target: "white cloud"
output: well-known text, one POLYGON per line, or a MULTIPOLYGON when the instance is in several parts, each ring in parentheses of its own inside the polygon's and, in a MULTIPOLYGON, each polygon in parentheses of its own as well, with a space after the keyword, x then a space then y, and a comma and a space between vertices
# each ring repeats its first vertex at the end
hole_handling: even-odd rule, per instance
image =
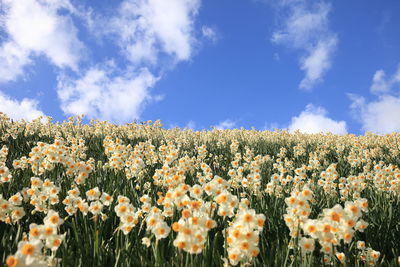
POLYGON ((310 89, 317 83, 321 82, 324 73, 330 68, 331 64, 331 57, 334 50, 336 46, 337 39, 333 37, 332 38, 326 39, 319 41, 315 48, 311 50, 309 55, 301 60, 301 69, 305 72, 305 76, 301 82, 299 87, 306 90, 310 89))
POLYGON ((26 0, 22 1, 0 0, 4 8, 0 14, 0 30, 4 33, 5 41, 0 44, 0 82, 12 81, 24 75, 24 67, 33 63, 36 56, 44 56, 54 65, 59 68, 57 91, 61 108, 65 114, 84 114, 91 118, 107 120, 120 123, 138 119, 145 105, 150 101, 161 101, 164 96, 151 94, 150 90, 165 71, 171 69, 177 62, 190 60, 198 43, 195 34, 195 23, 201 0, 123 0, 115 10, 102 18, 90 8, 85 9, 77 2, 74 7, 69 0, 26 0), (128 61, 100 64, 93 62, 85 69, 80 69, 83 52, 87 48, 78 38, 78 31, 74 24, 73 18, 80 18, 95 37, 108 37, 128 61), (72 75, 66 68, 73 70, 72 75))
POLYGON ((395 96, 387 95, 379 96, 377 100, 367 103, 364 97, 352 95, 351 98, 353 102, 352 103, 351 108, 354 113, 356 117, 362 124, 362 129, 366 131, 371 131, 377 133, 383 133, 400 132, 400 98, 395 96))
POLYGON ((0 73, 7 73, 6 78, 2 77, 2 81, 8 81, 15 80, 17 76, 22 74, 24 66, 32 62, 31 58, 35 55, 43 55, 47 57, 51 63, 61 68, 67 67, 77 70, 78 64, 81 58, 81 53, 84 46, 79 40, 77 36, 77 30, 74 25, 71 18, 68 14, 75 12, 75 10, 68 0, 26 0, 22 1, 4 0, 2 2, 4 12, 1 16, 1 28, 6 33, 7 37, 0 50, 0 58, 5 60, 0 62, 0 73), (65 11, 67 15, 61 15, 59 11, 65 11), (8 69, 12 64, 12 70, 8 69), (10 50, 9 46, 15 47, 10 50))
POLYGON ((214 127, 220 130, 231 129, 235 127, 236 126, 236 122, 235 122, 231 120, 227 119, 228 120, 225 120, 221 122, 217 125, 214 127))
POLYGON ((304 53, 300 60, 300 68, 305 72, 305 76, 298 87, 309 90, 322 81, 324 75, 330 68, 332 60, 332 56, 336 48, 338 40, 337 36, 330 31, 329 26, 329 21, 328 16, 331 9, 330 5, 323 2, 317 3, 308 8, 307 1, 285 1, 281 3, 278 13, 289 14, 288 16, 282 16, 285 18, 282 29, 276 30, 272 35, 271 41, 277 44, 283 44, 289 47, 300 50, 304 53))
POLYGON ((111 62, 102 66, 96 66, 90 69, 79 78, 75 79, 60 75, 57 88, 58 96, 61 101, 61 109, 67 114, 77 115, 83 114, 91 118, 106 120, 119 123, 130 122, 139 118, 141 112, 145 104, 151 100, 158 100, 151 97, 149 89, 156 83, 157 79, 145 67, 137 72, 131 71, 126 71, 121 74, 116 72, 115 67, 111 62))
POLYGON ((386 93, 390 92, 394 86, 395 86, 400 83, 400 66, 399 66, 395 74, 393 74, 391 78, 386 78, 386 73, 382 70, 380 70, 376 71, 373 77, 373 82, 370 88, 370 91, 375 94, 386 93))
POLYGON ((176 61, 188 60, 192 54, 194 45, 196 41, 194 37, 194 19, 197 15, 201 0, 125 0, 120 4, 118 15, 111 20, 110 28, 103 29, 105 34, 111 32, 117 35, 119 45, 131 61, 136 64, 145 63, 155 64, 159 58, 158 55, 160 52, 172 57, 176 61))
POLYGON ((9 117, 16 120, 24 119, 29 121, 37 118, 41 116, 45 116, 43 112, 38 108, 38 101, 31 99, 25 98, 21 101, 16 100, 11 98, 0 92, 0 112, 4 113, 9 117))
POLYGON ((217 33, 215 28, 207 26, 202 26, 202 29, 201 27, 203 37, 204 37, 210 40, 214 43, 218 40, 218 38, 217 33))
POLYGON ((23 67, 31 62, 28 51, 19 47, 16 43, 12 42, 5 42, 0 48, 0 83, 3 82, 14 81, 19 76, 23 74, 23 67))
POLYGON ((165 69, 171 68, 175 64, 165 64, 164 59, 171 60, 175 63, 190 59, 196 42, 194 35, 194 20, 200 6, 200 0, 125 0, 119 5, 116 16, 99 19, 93 15, 89 16, 88 25, 91 31, 99 30, 99 36, 110 36, 122 53, 128 60, 127 67, 121 68, 114 63, 108 63, 102 66, 97 65, 90 68, 79 78, 74 78, 63 76, 59 76, 58 93, 62 110, 67 114, 84 114, 91 118, 97 118, 119 123, 128 122, 139 118, 144 106, 150 101, 159 101, 163 99, 162 95, 152 96, 150 89, 154 85, 161 75, 153 74, 159 71, 163 73, 165 69), (96 21, 102 26, 94 26, 92 19, 96 21))
POLYGON ((291 132, 299 130, 304 133, 319 133, 321 132, 328 133, 328 132, 336 134, 347 134, 346 121, 336 121, 328 117, 327 116, 327 112, 324 108, 308 104, 305 110, 301 112, 299 116, 293 117, 289 126, 288 129, 291 132))
POLYGON ((376 71, 373 77, 373 83, 370 88, 371 92, 378 93, 383 92, 387 92, 390 90, 390 86, 389 85, 387 80, 386 82, 386 75, 384 71, 383 70, 379 70, 377 71, 376 71))
POLYGON ((328 15, 330 11, 330 5, 322 3, 315 5, 313 9, 307 8, 305 2, 298 3, 294 2, 291 4, 285 5, 283 11, 289 13, 289 15, 284 22, 283 29, 275 31, 272 36, 272 41, 279 44, 280 43, 289 44, 295 48, 303 48, 311 46, 310 42, 317 40, 320 38, 317 34, 326 34, 328 26, 328 15))
POLYGON ((385 72, 381 70, 376 71, 373 77, 370 92, 376 95, 376 99, 369 102, 364 97, 352 94, 348 94, 348 95, 352 102, 350 107, 353 115, 361 124, 362 130, 367 131, 371 131, 377 133, 383 133, 400 132, 400 97, 397 96, 398 92, 395 91, 396 86, 400 83, 400 65, 397 70, 390 78, 386 76, 385 72))

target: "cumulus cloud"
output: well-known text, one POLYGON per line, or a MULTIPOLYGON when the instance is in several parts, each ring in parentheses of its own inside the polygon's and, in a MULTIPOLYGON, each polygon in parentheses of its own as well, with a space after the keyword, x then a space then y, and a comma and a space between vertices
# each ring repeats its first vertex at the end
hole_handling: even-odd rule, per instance
POLYGON ((288 16, 284 16, 283 28, 275 31, 272 36, 272 41, 278 43, 290 43, 295 48, 302 48, 310 46, 312 41, 319 40, 319 34, 325 34, 328 29, 328 15, 331 8, 329 4, 319 3, 311 8, 307 8, 306 1, 300 1, 284 4, 279 11, 284 12, 288 12, 288 16))
POLYGON ((25 98, 21 101, 15 100, 4 94, 0 91, 0 112, 4 113, 9 117, 15 120, 25 119, 30 121, 37 118, 41 116, 45 116, 43 112, 39 109, 37 100, 25 98))
POLYGON ((22 75, 23 73, 24 66, 32 62, 29 56, 29 52, 24 49, 20 47, 14 42, 4 42, 0 48, 0 83, 5 82, 11 81, 15 81, 17 77, 22 75))
POLYGON ((187 60, 191 57, 196 40, 194 37, 194 19, 197 15, 200 4, 200 0, 172 0, 168 1, 162 0, 124 0, 119 7, 117 16, 111 19, 110 26, 102 30, 105 35, 111 33, 117 36, 118 44, 130 61, 136 64, 144 63, 157 64, 160 52, 177 61, 187 60))
POLYGON ((58 67, 63 68, 67 67, 77 70, 82 50, 84 46, 77 36, 77 31, 69 14, 75 12, 75 10, 68 0, 61 0, 57 1, 53 0, 29 0, 21 1, 3 0, 2 4, 4 8, 1 17, 1 29, 7 34, 6 41, 1 45, 0 52, 0 73, 5 74, 1 79, 2 82, 10 81, 14 80, 23 73, 23 67, 31 63, 34 56, 43 55, 53 64, 58 67), (61 15, 60 11, 64 11, 65 15, 61 15))
POLYGON ((127 60, 125 66, 117 65, 114 61, 101 65, 92 66, 81 76, 77 78, 60 75, 57 90, 62 110, 67 114, 84 114, 91 118, 97 118, 119 123, 129 122, 139 118, 144 106, 151 101, 161 101, 163 96, 155 96, 151 94, 151 89, 165 70, 170 68, 175 64, 165 64, 164 60, 175 63, 190 59, 196 41, 194 35, 194 21, 200 5, 200 0, 125 0, 120 3, 115 16, 104 18, 97 18, 92 15, 89 25, 92 31, 99 31, 99 37, 110 37, 127 60), (96 27, 92 20, 96 20, 101 26, 96 27))
POLYGON ((373 77, 373 82, 370 88, 370 91, 375 94, 387 93, 391 91, 392 89, 393 88, 399 84, 400 84, 400 66, 399 66, 396 72, 389 78, 387 78, 385 72, 381 70, 376 71, 373 77))
POLYGON ((371 92, 376 93, 387 92, 390 90, 390 86, 387 80, 386 79, 386 75, 384 71, 383 70, 379 70, 377 71, 376 71, 373 77, 373 83, 370 88, 371 92))
POLYGON ((90 118, 100 119, 118 123, 132 122, 133 120, 138 119, 145 104, 152 99, 150 92, 150 88, 156 83, 157 79, 145 68, 135 71, 125 71, 119 74, 112 62, 103 65, 92 67, 81 76, 75 79, 67 76, 60 76, 58 82, 57 90, 59 99, 61 100, 61 108, 65 113, 74 115, 81 114, 87 115, 90 118))
POLYGON ((328 132, 336 134, 347 134, 346 121, 336 121, 328 117, 328 113, 324 108, 310 104, 308 104, 305 110, 300 113, 300 115, 293 117, 289 126, 288 129, 291 132, 298 130, 304 133, 328 133, 328 132))
POLYGON ((370 92, 375 95, 375 99, 369 102, 367 101, 365 97, 352 94, 348 94, 348 95, 352 102, 350 107, 353 115, 361 124, 361 128, 365 131, 370 131, 383 134, 383 133, 400 132, 400 99, 397 88, 400 83, 400 65, 392 76, 388 77, 383 70, 376 71, 372 79, 372 84, 370 88, 370 92))
POLYGON ((305 72, 305 76, 298 86, 302 89, 309 90, 322 81, 325 74, 330 68, 332 63, 332 57, 338 42, 338 38, 329 28, 329 21, 328 16, 331 9, 330 5, 323 2, 308 4, 308 1, 282 1, 278 9, 278 14, 289 14, 284 16, 283 25, 272 34, 271 41, 277 44, 282 44, 295 49, 302 51, 303 54, 300 59, 300 68, 305 72))
POLYGON ((305 76, 301 82, 299 87, 303 89, 311 89, 317 83, 321 82, 324 74, 331 66, 331 60, 332 54, 336 46, 337 42, 336 36, 331 38, 325 39, 319 41, 314 49, 310 51, 309 55, 301 59, 301 69, 305 72, 305 76))
POLYGON ((233 121, 229 119, 228 119, 226 120, 225 120, 221 122, 217 125, 216 124, 215 128, 220 130, 231 129, 235 127, 236 126, 236 122, 233 121))
POLYGON ((61 108, 65 114, 72 115, 84 114, 91 118, 102 119, 120 123, 127 122, 138 119, 146 103, 163 100, 163 95, 153 95, 151 89, 166 70, 170 70, 178 62, 190 60, 198 42, 195 32, 195 23, 201 0, 123 0, 114 11, 104 16, 90 8, 86 8, 78 3, 73 4, 68 0, 26 0, 22 1, 2 0, 2 9, 0 13, 0 30, 4 35, 4 42, 0 44, 0 82, 14 81, 24 74, 26 66, 34 63, 37 56, 44 56, 52 64, 57 67, 57 92, 61 108), (90 33, 99 38, 107 37, 123 57, 116 60, 110 55, 98 62, 90 62, 86 65, 82 65, 83 52, 88 48, 78 39, 78 31, 74 23, 76 17, 87 26, 90 33))
POLYGON ((355 114, 356 118, 360 121, 362 125, 362 129, 366 131, 371 131, 377 133, 387 133, 396 132, 400 131, 400 98, 395 96, 387 95, 383 95, 378 97, 375 101, 367 102, 364 97, 353 95, 349 95, 352 101, 351 110, 355 114))

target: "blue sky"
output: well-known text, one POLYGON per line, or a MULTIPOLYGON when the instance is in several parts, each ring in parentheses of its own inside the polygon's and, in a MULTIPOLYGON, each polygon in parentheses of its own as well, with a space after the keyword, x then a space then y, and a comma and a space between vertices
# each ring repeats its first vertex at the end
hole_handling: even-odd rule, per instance
POLYGON ((89 119, 99 119, 119 123, 161 119, 166 127, 187 127, 195 129, 254 127, 261 130, 279 128, 309 132, 325 132, 362 134, 366 131, 385 133, 400 131, 400 16, 400 2, 396 0, 379 1, 231 0, 128 0, 119 1, 29 0, 22 1, 0 0, 0 110, 15 119, 32 119, 41 115, 51 116, 58 122, 70 116, 84 114, 89 119))

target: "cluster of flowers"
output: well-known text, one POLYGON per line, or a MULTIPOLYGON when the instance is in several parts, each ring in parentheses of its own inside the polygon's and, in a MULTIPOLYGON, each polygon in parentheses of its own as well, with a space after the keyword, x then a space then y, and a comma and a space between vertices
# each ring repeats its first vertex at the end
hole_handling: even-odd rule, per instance
POLYGON ((81 160, 79 157, 87 157, 83 152, 85 149, 83 140, 78 143, 80 144, 74 144, 70 147, 66 146, 64 140, 55 138, 53 144, 49 144, 42 142, 38 142, 36 146, 31 149, 28 160, 24 157, 18 160, 14 160, 13 165, 20 169, 24 169, 28 167, 27 163, 31 165, 32 172, 37 175, 41 175, 46 171, 54 170, 55 164, 61 164, 67 168, 65 174, 69 176, 74 176, 76 184, 84 184, 86 179, 91 171, 93 170, 94 160, 90 159, 86 162, 81 160))
POLYGON ((9 224, 18 222, 24 215, 25 217, 25 212, 23 208, 21 206, 23 200, 24 200, 20 193, 19 192, 9 198, 9 200, 5 199, 4 199, 2 194, 0 194, 0 221, 2 221, 9 224))
POLYGON ((68 147, 67 148, 69 152, 69 157, 73 159, 76 162, 81 160, 79 159, 86 159, 87 155, 86 156, 87 147, 85 144, 85 140, 81 138, 78 139, 73 136, 72 137, 68 136, 67 137, 67 142, 70 143, 70 146, 68 147))
POLYGON ((204 203, 200 201, 201 202, 194 202, 198 207, 190 209, 188 208, 182 210, 182 217, 178 221, 173 223, 172 227, 174 231, 178 233, 178 234, 173 242, 174 246, 187 252, 191 254, 197 254, 201 253, 207 240, 208 235, 208 231, 216 226, 216 222, 209 217, 208 212, 210 209, 211 202, 204 203))
POLYGON ((179 161, 171 162, 165 162, 162 168, 156 170, 153 176, 154 184, 160 186, 168 188, 174 188, 180 185, 185 183, 186 176, 185 175, 186 172, 191 172, 194 167, 194 160, 186 156, 179 159, 179 161))
POLYGON ((209 196, 211 196, 215 198, 220 194, 221 194, 223 190, 226 190, 230 188, 230 185, 228 181, 217 175, 215 175, 213 179, 207 183, 203 184, 203 188, 205 193, 209 196))
POLYGON ((228 174, 231 178, 229 182, 233 188, 238 188, 243 187, 248 189, 254 193, 260 193, 261 183, 261 173, 262 165, 267 162, 271 160, 269 156, 262 156, 260 155, 254 156, 254 152, 250 148, 246 147, 246 153, 242 158, 240 153, 235 153, 235 160, 231 164, 233 168, 228 171, 228 174), (239 164, 242 159, 244 161, 242 166, 239 164), (247 173, 247 175, 244 174, 247 173))
POLYGON ((332 245, 335 246, 342 240, 347 244, 352 241, 355 231, 356 230, 363 232, 368 225, 368 223, 361 219, 362 211, 367 211, 368 203, 365 199, 360 199, 354 202, 346 201, 344 209, 341 205, 337 204, 332 209, 324 209, 320 219, 308 219, 302 226, 304 233, 315 239, 318 239, 323 251, 326 253, 332 253, 332 245))
POLYGON ((161 211, 160 209, 156 207, 152 207, 148 213, 147 212, 146 223, 147 227, 146 230, 149 231, 155 236, 156 240, 159 240, 167 237, 170 233, 171 229, 165 221, 165 216, 163 216, 161 211))
POLYGON ((264 191, 269 195, 279 197, 283 197, 284 188, 283 187, 280 182, 284 177, 277 174, 273 174, 271 177, 271 181, 267 183, 267 184, 264 191))
POLYGON ((336 164, 331 164, 326 170, 321 172, 319 177, 320 177, 317 182, 319 186, 321 186, 326 194, 331 195, 336 195, 337 193, 337 188, 338 184, 335 182, 337 181, 339 177, 338 173, 336 169, 336 164))
MULTIPOLYGON (((332 255, 336 255, 340 262, 344 263, 346 257, 344 253, 338 252, 336 248, 342 241, 348 245, 353 239, 355 231, 363 232, 369 224, 361 219, 362 213, 368 211, 368 203, 366 199, 360 198, 355 201, 346 201, 344 207, 338 204, 329 209, 324 209, 317 219, 312 219, 308 218, 310 214, 311 210, 309 202, 314 202, 313 197, 313 192, 306 186, 300 191, 295 189, 292 193, 291 196, 285 199, 287 206, 287 214, 284 215, 284 219, 290 230, 290 234, 292 238, 298 238, 300 247, 303 253, 308 253, 314 251, 316 240, 321 246, 321 250, 324 254, 324 262, 329 263, 332 259, 332 255), (304 235, 303 237, 300 231, 303 230, 304 235)), ((369 253, 362 251, 360 258, 365 258, 369 262, 373 261, 375 263, 379 256, 376 251, 369 249, 369 253)), ((360 241, 358 246, 360 249, 365 248, 365 244, 360 241)), ((293 241, 290 241, 290 247, 294 246, 293 241)))
POLYGON ((125 166, 125 162, 129 154, 128 150, 132 150, 132 146, 130 145, 127 146, 123 144, 121 139, 118 138, 114 141, 111 136, 106 136, 104 140, 103 141, 103 145, 105 149, 105 153, 108 157, 109 162, 108 162, 107 166, 109 166, 114 169, 122 170, 125 166))
POLYGON ((207 149, 205 145, 200 145, 196 147, 197 151, 197 158, 199 161, 203 161, 207 156, 208 152, 207 153, 207 149))
POLYGON ((341 201, 345 201, 345 200, 350 198, 351 197, 356 199, 360 198, 361 194, 361 193, 367 186, 366 180, 366 176, 362 173, 358 174, 360 175, 352 175, 348 177, 342 177, 338 179, 339 183, 338 185, 340 197, 341 201))
POLYGON ((127 197, 119 195, 117 200, 118 204, 115 206, 114 210, 116 214, 120 219, 120 224, 118 228, 118 230, 122 230, 125 235, 127 235, 133 228, 138 222, 138 220, 141 215, 141 211, 136 211, 135 207, 131 204, 129 199, 127 197))
POLYGON ((300 143, 293 147, 293 149, 294 157, 297 158, 301 157, 306 155, 306 150, 305 145, 304 143, 300 143))
POLYGON ((46 179, 43 181, 37 177, 31 177, 31 187, 26 190, 26 192, 30 199, 30 204, 35 207, 33 213, 38 212, 46 212, 51 209, 53 205, 57 204, 59 201, 58 192, 59 194, 60 189, 58 186, 54 185, 54 183, 48 179, 46 179))
POLYGON ((203 203, 199 202, 203 193, 203 188, 199 185, 195 185, 192 187, 186 184, 184 184, 179 187, 173 189, 169 189, 165 195, 165 197, 161 195, 157 202, 164 207, 163 215, 167 217, 172 217, 175 211, 175 207, 179 211, 180 211, 187 206, 191 205, 194 207, 198 207, 199 205, 203 205, 203 203), (191 196, 195 200, 190 199, 191 196), (186 194, 189 193, 190 197, 186 194))
POLYGON ((157 163, 159 160, 157 152, 155 146, 151 142, 151 140, 147 140, 146 142, 140 142, 133 147, 129 144, 130 145, 124 145, 121 139, 117 138, 116 137, 115 142, 111 136, 107 136, 103 141, 103 145, 105 148, 105 153, 108 157, 108 161, 105 165, 105 169, 109 167, 116 170, 124 170, 127 179, 137 178, 141 178, 144 176, 145 170, 146 165, 151 165, 157 163))
POLYGON ((80 198, 80 191, 75 187, 74 187, 68 191, 68 196, 63 200, 63 204, 66 206, 65 209, 69 216, 74 214, 79 210, 85 216, 89 211, 96 219, 99 215, 103 220, 107 219, 107 215, 103 212, 103 208, 111 205, 113 200, 112 196, 104 192, 100 192, 98 187, 93 188, 89 190, 85 193, 87 199, 80 198))
POLYGON ((89 159, 89 160, 85 162, 83 161, 73 162, 75 161, 70 161, 66 162, 66 163, 68 170, 66 173, 67 175, 75 177, 74 180, 78 185, 84 185, 87 178, 92 171, 94 167, 94 161, 93 159, 89 159))
POLYGON ((41 225, 34 224, 30 224, 29 229, 29 238, 25 235, 22 242, 21 240, 18 244, 18 249, 16 253, 7 257, 6 263, 9 267, 24 266, 56 266, 60 259, 54 258, 55 252, 60 246, 66 234, 58 234, 59 227, 64 221, 55 210, 49 210, 41 225), (51 251, 50 255, 46 252, 49 250, 51 251))
POLYGON ((164 205, 168 203, 172 204, 173 201, 180 211, 181 209, 181 217, 178 221, 173 223, 172 226, 173 231, 178 233, 173 243, 174 246, 191 254, 197 254, 201 253, 207 240, 209 230, 216 227, 216 222, 210 217, 215 209, 215 205, 211 202, 206 202, 201 198, 203 191, 201 187, 197 185, 191 188, 187 185, 180 187, 180 191, 175 190, 175 198, 167 195, 164 201, 164 205), (189 193, 190 197, 186 194, 189 193))
POLYGON ((286 167, 280 167, 281 173, 274 173, 271 178, 271 181, 266 185, 265 192, 270 195, 274 195, 279 197, 283 197, 283 192, 291 192, 293 188, 301 188, 307 180, 307 171, 311 170, 311 166, 303 165, 301 167, 294 169, 293 175, 288 174, 289 170, 286 165, 291 165, 290 161, 286 160, 282 162, 278 158, 278 162, 286 167))
POLYGON ((41 175, 47 170, 51 171, 54 167, 54 164, 62 162, 66 155, 66 148, 62 144, 61 140, 55 140, 54 145, 47 144, 43 142, 37 142, 37 146, 33 147, 29 155, 28 163, 31 164, 31 168, 33 173, 37 175, 41 175))
POLYGON ((320 171, 323 167, 321 163, 321 158, 318 152, 310 152, 309 155, 309 162, 308 166, 312 169, 310 170, 320 171))
MULTIPOLYGON (((385 145, 395 156, 398 137, 342 137, 315 135, 305 137, 299 133, 292 134, 251 131, 229 131, 223 134, 217 131, 202 132, 184 131, 170 131, 147 125, 134 125, 115 126, 105 123, 97 123, 90 126, 70 123, 65 127, 55 127, 34 122, 27 124, 10 124, 4 128, 7 136, 15 138, 21 131, 17 126, 26 127, 29 134, 36 133, 56 138, 51 145, 39 141, 28 156, 13 161, 14 169, 27 169, 30 164, 35 175, 44 175, 58 164, 65 167, 65 174, 75 178, 75 184, 83 184, 94 168, 93 159, 85 161, 87 148, 83 139, 74 135, 86 138, 107 136, 103 143, 108 161, 104 167, 123 171, 128 179, 153 177, 153 188, 150 181, 144 181, 143 191, 148 194, 141 197, 142 206, 136 209, 128 198, 119 195, 115 211, 120 221, 118 228, 127 235, 143 217, 149 231, 157 240, 168 237, 171 229, 177 233, 173 245, 186 252, 195 254, 203 251, 210 229, 216 227, 215 216, 223 217, 224 222, 231 220, 225 234, 229 259, 232 264, 249 261, 258 254, 258 240, 265 218, 249 208, 249 201, 233 194, 232 188, 250 192, 256 196, 261 184, 261 173, 266 162, 273 162, 272 179, 264 191, 279 198, 291 192, 290 197, 286 198, 287 208, 284 218, 292 238, 298 238, 303 253, 314 251, 316 241, 320 244, 329 261, 333 254, 344 263, 346 255, 337 251, 337 244, 352 242, 356 231, 363 231, 369 224, 361 219, 362 211, 366 209, 367 201, 359 197, 366 187, 384 192, 400 193, 400 170, 394 165, 386 165, 382 162, 376 162, 375 158, 382 158, 386 153, 379 147, 385 145), (329 198, 338 196, 345 203, 323 211, 317 219, 309 219, 314 189, 309 183, 314 178, 318 179, 319 190, 329 198), (339 179, 336 163, 332 163, 329 155, 331 151, 340 160, 349 160, 354 174, 361 166, 364 172, 339 179), (256 155, 251 147, 259 141, 283 145, 276 157, 256 155), (229 146, 231 154, 215 155, 208 153, 206 143, 217 140, 216 147, 225 149, 229 146), (164 195, 158 191, 158 206, 152 206, 154 186, 169 190, 164 195), (148 140, 134 145, 125 145, 117 136, 139 140, 148 140), (193 186, 186 185, 186 178, 197 172, 197 180, 193 186), (171 225, 166 224, 178 212, 181 218, 171 225), (226 170, 229 181, 213 174, 213 169, 224 178, 226 170), (153 145, 151 138, 157 138, 158 147, 153 145), (157 166, 154 174, 149 172, 155 169, 150 165, 157 166), (188 143, 191 151, 184 149, 188 143), (290 144, 299 144, 293 148, 290 144), (59 136, 65 136, 65 141, 59 136)), ((0 220, 10 223, 18 222, 25 214, 21 202, 29 200, 35 207, 34 212, 50 212, 58 202, 59 189, 52 181, 31 177, 31 186, 5 200, 0 195, 0 220)), ((71 216, 79 210, 84 215, 90 213, 105 220, 107 216, 104 209, 112 204, 113 197, 95 187, 81 194, 74 183, 63 201, 66 212, 71 216)), ((11 180, 10 170, 6 167, 7 147, 3 146, 0 152, 0 185, 11 180)), ((361 259, 369 263, 379 258, 379 253, 358 243, 361 259)), ((30 225, 40 233, 45 232, 44 225, 30 225)), ((41 243, 52 243, 42 238, 41 243)), ((0 113, 0 123, 4 120, 0 113)), ((137 185, 138 192, 142 186, 137 185)))
MULTIPOLYGON (((273 174, 270 182, 266 185, 265 192, 270 195, 274 195, 278 197, 282 197, 286 194, 283 193, 288 193, 292 191, 292 188, 303 187, 304 181, 307 177, 306 172, 312 169, 309 164, 308 166, 304 165, 300 168, 295 169, 293 161, 286 157, 287 152, 288 152, 286 148, 281 148, 278 154, 278 158, 273 162, 273 167, 277 172, 273 174)), ((273 161, 270 158, 269 161, 273 161)))
POLYGON ((366 163, 372 158, 375 156, 379 149, 375 148, 369 148, 364 144, 360 142, 357 140, 351 147, 349 153, 346 158, 348 163, 353 167, 358 167, 366 163))
MULTIPOLYGON (((372 249, 373 248, 366 247, 365 242, 363 241, 358 241, 357 244, 357 249, 359 250, 358 257, 361 261, 365 262, 370 266, 374 266, 380 257, 380 252, 372 249)), ((400 263, 400 256, 399 258, 399 265, 400 263)))
POLYGON ((196 175, 199 183, 202 185, 208 181, 212 180, 214 176, 211 168, 207 163, 203 162, 197 162, 199 163, 198 166, 200 167, 201 171, 198 171, 196 175))
POLYGON ((179 150, 180 148, 175 146, 172 141, 167 143, 169 144, 165 145, 161 145, 158 150, 159 150, 160 154, 159 155, 162 161, 164 161, 166 165, 170 165, 173 161, 177 159, 179 154, 179 150))
POLYGON ((29 167, 28 158, 25 156, 24 156, 19 159, 15 159, 13 162, 13 168, 16 169, 27 169, 29 167))
POLYGON ((259 244, 259 236, 262 231, 265 221, 265 216, 262 214, 256 214, 255 210, 249 209, 246 205, 242 205, 234 220, 228 228, 226 237, 227 249, 229 261, 232 265, 236 265, 240 262, 251 262, 252 258, 257 257, 259 253, 258 242, 259 244))
POLYGON ((217 215, 224 217, 226 216, 229 217, 233 217, 235 214, 235 210, 239 204, 237 196, 232 194, 228 191, 224 189, 223 189, 221 193, 214 199, 219 206, 217 215))
POLYGON ((374 166, 373 171, 372 178, 374 185, 379 191, 383 191, 390 192, 397 195, 400 195, 400 169, 397 167, 391 164, 386 166, 383 162, 379 162, 378 164, 374 166))
POLYGON ((11 174, 7 166, 6 165, 6 161, 8 153, 8 148, 4 145, 0 150, 0 185, 7 182, 10 182, 12 178, 11 174))
POLYGON ((293 238, 299 237, 300 235, 299 231, 301 226, 305 223, 309 216, 311 212, 311 208, 310 203, 314 201, 313 197, 313 193, 308 186, 304 186, 302 190, 294 190, 289 197, 284 200, 287 205, 286 212, 287 212, 284 216, 284 220, 290 231, 290 236, 293 238))
POLYGON ((240 163, 242 160, 242 155, 239 153, 235 153, 234 155, 234 159, 230 164, 232 168, 230 169, 229 169, 228 173, 227 173, 230 178, 230 179, 232 186, 233 187, 238 188, 241 186, 241 182, 243 179, 244 174, 245 170, 243 165, 242 167, 240 163))

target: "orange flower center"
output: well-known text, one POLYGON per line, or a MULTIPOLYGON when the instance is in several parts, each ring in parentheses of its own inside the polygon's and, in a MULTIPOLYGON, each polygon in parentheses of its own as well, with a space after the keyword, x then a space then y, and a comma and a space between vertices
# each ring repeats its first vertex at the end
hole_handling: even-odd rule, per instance
POLYGON ((10 267, 14 267, 16 266, 18 262, 16 258, 13 256, 9 256, 6 261, 7 266, 10 267))
POLYGON ((253 219, 251 214, 246 214, 244 217, 244 221, 248 223, 252 221, 252 219, 253 219))
POLYGON ((59 217, 56 215, 54 215, 50 217, 50 222, 54 224, 57 224, 59 221, 59 217))
POLYGON ((30 231, 30 235, 35 237, 39 236, 39 232, 38 228, 32 228, 30 231))
POLYGON ((33 254, 35 249, 33 245, 28 243, 29 244, 25 244, 22 248, 21 250, 22 254, 26 256, 31 255, 33 254))

